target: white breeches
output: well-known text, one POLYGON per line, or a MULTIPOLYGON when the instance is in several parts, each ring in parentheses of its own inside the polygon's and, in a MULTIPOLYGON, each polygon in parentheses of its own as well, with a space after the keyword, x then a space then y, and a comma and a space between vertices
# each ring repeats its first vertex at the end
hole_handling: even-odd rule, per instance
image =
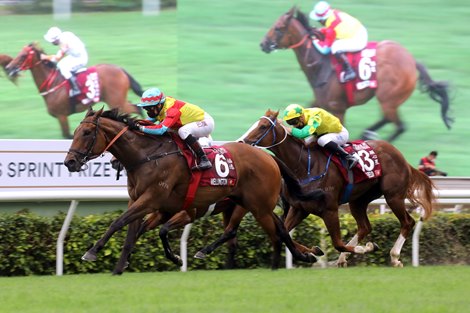
POLYGON ((57 63, 57 66, 65 79, 70 79, 72 75, 72 72, 84 67, 85 67, 88 61, 88 57, 86 54, 78 57, 74 57, 70 55, 66 56, 57 63))
POLYGON ((328 142, 332 141, 337 143, 337 144, 341 146, 345 144, 346 144, 349 139, 349 134, 348 130, 344 127, 343 127, 340 133, 330 133, 323 135, 317 139, 317 143, 321 146, 325 146, 328 142))
POLYGON ((331 49, 332 54, 336 54, 338 52, 354 52, 359 51, 365 48, 367 44, 368 40, 368 33, 366 28, 362 26, 357 33, 353 38, 343 39, 338 39, 332 44, 331 49))
POLYGON ((178 134, 183 140, 187 138, 191 133, 196 139, 202 137, 208 137, 214 129, 214 121, 212 117, 206 112, 204 114, 204 118, 202 121, 192 122, 187 124, 183 126, 178 129, 178 134))

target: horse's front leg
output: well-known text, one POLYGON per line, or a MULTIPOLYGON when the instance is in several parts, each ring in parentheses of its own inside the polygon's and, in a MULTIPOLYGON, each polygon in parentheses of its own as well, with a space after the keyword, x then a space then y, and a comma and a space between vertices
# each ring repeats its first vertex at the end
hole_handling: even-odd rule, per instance
POLYGON ((58 119, 61 129, 62 135, 64 139, 73 139, 73 135, 71 135, 69 126, 68 117, 65 115, 57 115, 56 118, 58 119))
POLYGON ((139 228, 140 230, 142 224, 142 220, 137 220, 129 224, 125 241, 120 257, 113 271, 113 275, 121 275, 128 266, 130 258, 130 256, 135 244, 142 233, 139 233, 139 228))
POLYGON ((93 247, 86 252, 82 257, 82 260, 91 261, 96 261, 97 257, 97 253, 102 249, 109 240, 114 233, 134 221, 138 219, 142 219, 145 215, 150 213, 153 211, 150 206, 146 205, 145 201, 136 201, 130 208, 114 221, 109 227, 101 239, 98 240, 93 247))
MULTIPOLYGON (((284 221, 284 226, 287 232, 289 232, 297 226, 302 221, 310 214, 308 212, 303 209, 304 208, 291 206, 288 211, 287 216, 284 221)), ((315 255, 320 256, 324 255, 323 251, 318 246, 314 246, 310 249, 299 243, 295 241, 292 241, 296 249, 302 253, 310 253, 315 255)))

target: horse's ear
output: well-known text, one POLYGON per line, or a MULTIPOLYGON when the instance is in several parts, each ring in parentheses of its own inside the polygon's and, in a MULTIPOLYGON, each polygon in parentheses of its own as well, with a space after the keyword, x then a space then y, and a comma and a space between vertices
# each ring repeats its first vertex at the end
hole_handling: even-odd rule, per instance
POLYGON ((297 10, 297 7, 295 5, 286 13, 289 15, 293 16, 297 10))
POLYGON ((95 117, 94 120, 97 120, 102 114, 104 109, 104 105, 102 108, 95 113, 95 117))

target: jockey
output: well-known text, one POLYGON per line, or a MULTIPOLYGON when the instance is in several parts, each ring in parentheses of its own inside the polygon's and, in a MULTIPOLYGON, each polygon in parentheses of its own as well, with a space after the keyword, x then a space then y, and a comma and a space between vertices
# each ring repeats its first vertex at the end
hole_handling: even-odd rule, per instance
POLYGON ((70 81, 71 86, 70 97, 73 97, 81 93, 80 92, 75 76, 73 75, 75 71, 86 66, 88 61, 88 54, 84 44, 76 35, 71 32, 63 32, 57 27, 51 27, 44 36, 45 40, 53 44, 59 46, 59 51, 54 55, 49 55, 41 54, 41 60, 47 60, 53 62, 58 62, 57 66, 64 78, 70 81))
POLYGON ((325 1, 319 1, 310 13, 310 18, 321 23, 325 27, 319 30, 325 35, 324 40, 319 42, 314 40, 315 46, 322 52, 331 47, 331 52, 343 66, 343 72, 341 75, 341 82, 346 82, 356 78, 356 74, 352 68, 344 52, 354 52, 362 50, 366 47, 368 40, 368 33, 366 29, 359 20, 344 12, 331 8, 329 4, 325 1))
POLYGON ((143 93, 141 101, 137 106, 144 108, 147 112, 148 116, 147 120, 157 123, 155 125, 145 126, 139 125, 139 130, 145 133, 155 135, 162 135, 170 129, 177 130, 178 134, 200 160, 199 164, 191 169, 204 170, 211 168, 212 165, 197 139, 201 137, 208 137, 214 128, 214 120, 210 115, 198 106, 165 95, 157 88, 150 88, 143 93))
POLYGON ((304 109, 303 107, 297 104, 291 104, 284 109, 283 120, 294 128, 287 128, 292 136, 303 140, 307 144, 311 143, 316 138, 319 145, 326 148, 332 153, 336 153, 347 161, 350 169, 354 167, 359 160, 356 154, 350 154, 344 150, 341 146, 347 143, 349 139, 349 132, 341 123, 339 119, 325 110, 317 107, 304 109))

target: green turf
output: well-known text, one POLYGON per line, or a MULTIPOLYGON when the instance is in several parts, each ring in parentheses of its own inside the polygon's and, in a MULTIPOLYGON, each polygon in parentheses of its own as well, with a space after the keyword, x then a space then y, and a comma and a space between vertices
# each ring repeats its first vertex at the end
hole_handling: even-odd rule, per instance
MULTIPOLYGON (((292 51, 281 51, 268 55, 261 52, 259 42, 277 18, 295 3, 306 13, 312 8, 313 1, 248 0, 230 1, 197 0, 179 0, 177 11, 164 11, 159 17, 144 17, 137 13, 109 13, 73 15, 71 21, 62 21, 57 24, 81 35, 88 44, 91 57, 90 63, 109 62, 122 65, 146 87, 157 85, 167 93, 202 106, 214 116, 216 123, 214 134, 215 140, 232 140, 237 138, 269 108, 280 109, 291 103, 307 104, 311 101, 312 93, 292 51)), ((425 64, 434 80, 448 80, 452 86, 452 110, 456 120, 452 130, 448 132, 440 118, 439 105, 418 90, 399 110, 409 130, 395 143, 411 164, 417 165, 419 158, 436 149, 440 152, 436 164, 453 176, 470 176, 470 169, 467 165, 469 146, 467 137, 470 132, 470 106, 466 103, 470 96, 470 60, 467 55, 470 50, 470 33, 464 24, 470 14, 470 8, 465 0, 451 0, 444 6, 440 0, 354 1, 338 0, 332 4, 360 18, 369 30, 371 40, 391 39, 400 42, 421 62, 425 64)), ((32 85, 30 74, 26 72, 17 89, 3 78, 0 82, 0 104, 3 120, 0 124, 0 138, 61 138, 57 121, 47 115, 43 102, 32 85)), ((24 44, 36 39, 43 43, 48 51, 52 51, 51 45, 45 45, 42 35, 53 22, 50 16, 1 16, 0 27, 9 30, 2 32, 2 53, 15 54, 24 44)), ((354 140, 362 130, 376 121, 380 115, 379 104, 374 100, 366 104, 349 109, 346 116, 346 124, 354 140)), ((383 139, 392 131, 391 125, 379 133, 383 139)), ((75 126, 83 115, 78 113, 72 120, 75 126)))
POLYGON ((441 266, 397 269, 391 268, 306 269, 282 270, 274 271, 263 269, 248 270, 147 273, 126 273, 121 277, 115 277, 108 274, 37 277, 0 278, 1 289, 0 298, 0 312, 68 312, 111 313, 128 312, 169 312, 173 313, 184 312, 199 313, 213 312, 229 313, 234 312, 287 313, 314 312, 383 313, 408 312, 431 313, 467 312, 470 304, 468 297, 468 280, 470 276, 470 268, 462 266, 447 267, 441 266))

